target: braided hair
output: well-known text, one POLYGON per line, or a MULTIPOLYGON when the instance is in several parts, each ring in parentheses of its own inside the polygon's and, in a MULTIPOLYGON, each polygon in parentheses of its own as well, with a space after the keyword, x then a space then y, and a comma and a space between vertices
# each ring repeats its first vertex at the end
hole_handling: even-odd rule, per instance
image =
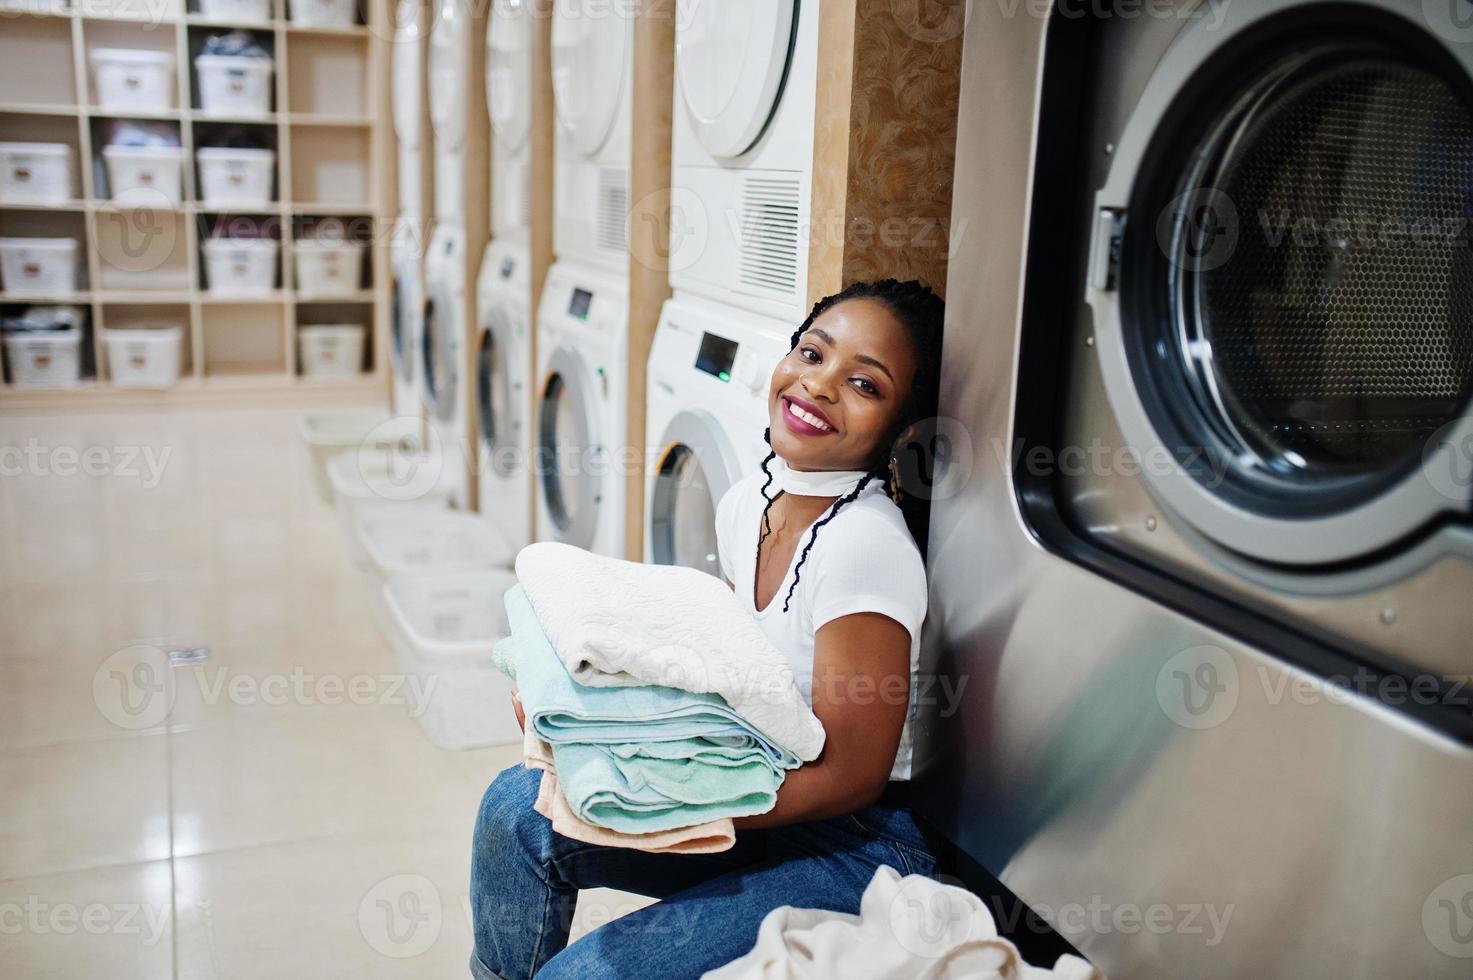
MULTIPOLYGON (((881 280, 857 282, 819 301, 790 338, 790 353, 817 317, 830 308, 850 299, 869 299, 882 303, 908 334, 916 359, 912 386, 878 454, 854 489, 835 500, 824 516, 812 524, 782 606, 786 613, 819 530, 836 516, 843 507, 854 500, 876 479, 885 479, 892 466, 894 441, 909 425, 934 415, 939 387, 944 302, 927 286, 918 280, 901 281, 889 278, 881 280)), ((767 478, 760 489, 766 501, 757 548, 759 562, 762 545, 771 532, 770 510, 778 497, 767 494, 774 477, 769 465, 777 454, 771 449, 760 465, 767 478)), ((913 536, 923 545, 924 533, 917 534, 917 525, 924 526, 924 519, 905 514, 913 536)), ((771 429, 764 429, 764 439, 771 448, 771 429)), ((891 487, 892 495, 899 496, 899 487, 891 487)))

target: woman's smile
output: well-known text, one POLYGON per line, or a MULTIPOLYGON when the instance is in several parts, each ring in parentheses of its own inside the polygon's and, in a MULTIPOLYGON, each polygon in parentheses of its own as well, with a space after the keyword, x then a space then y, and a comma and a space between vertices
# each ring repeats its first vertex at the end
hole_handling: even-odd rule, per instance
POLYGON ((837 429, 824 413, 816 405, 791 395, 784 395, 781 399, 784 405, 783 420, 793 433, 804 436, 822 436, 834 433, 837 429))

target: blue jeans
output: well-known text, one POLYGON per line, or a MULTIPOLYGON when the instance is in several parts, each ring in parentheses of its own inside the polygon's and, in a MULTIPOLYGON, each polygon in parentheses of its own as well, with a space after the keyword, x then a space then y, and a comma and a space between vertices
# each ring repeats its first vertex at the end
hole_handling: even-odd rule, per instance
POLYGON ((585 844, 554 833, 548 820, 532 810, 541 774, 518 765, 501 772, 484 794, 475 830, 470 884, 475 940, 470 972, 479 980, 514 980, 564 978, 694 977, 746 954, 754 945, 761 920, 770 911, 783 905, 857 913, 861 896, 879 865, 890 865, 902 874, 934 874, 936 862, 907 808, 878 804, 848 816, 739 833, 733 849, 712 855, 670 855, 585 844), (578 889, 608 887, 661 899, 654 904, 612 921, 566 945, 578 889))

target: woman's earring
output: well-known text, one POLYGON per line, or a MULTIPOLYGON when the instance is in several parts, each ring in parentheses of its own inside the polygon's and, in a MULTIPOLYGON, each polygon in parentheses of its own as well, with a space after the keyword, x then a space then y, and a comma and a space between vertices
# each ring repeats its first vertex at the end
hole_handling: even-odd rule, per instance
POLYGON ((896 457, 892 455, 888 464, 889 477, 887 490, 893 502, 897 505, 901 503, 903 496, 896 457))

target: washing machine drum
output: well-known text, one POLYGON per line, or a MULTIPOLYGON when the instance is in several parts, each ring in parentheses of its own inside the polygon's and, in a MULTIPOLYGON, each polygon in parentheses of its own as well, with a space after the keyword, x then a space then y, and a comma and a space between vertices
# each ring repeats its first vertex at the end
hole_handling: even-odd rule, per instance
POLYGON ((400 0, 396 10, 396 26, 392 68, 392 109, 396 134, 402 146, 418 146, 421 126, 420 103, 423 62, 420 44, 422 9, 421 0, 400 0))
POLYGON ((541 495, 560 541, 590 549, 594 541, 604 479, 622 477, 605 473, 606 453, 592 385, 596 378, 576 351, 562 346, 549 358, 539 406, 536 464, 541 495))
POLYGON ((421 363, 426 397, 435 418, 445 422, 454 419, 456 401, 460 392, 461 346, 457 328, 461 320, 455 308, 455 302, 448 287, 440 284, 431 284, 425 305, 421 334, 421 363))
POLYGON ((1263 30, 1203 66, 1195 78, 1174 86, 1174 99, 1141 156, 1120 238, 1119 333, 1132 385, 1153 431, 1125 432, 1138 445, 1159 441, 1174 450, 1184 469, 1156 483, 1211 538, 1263 560, 1309 563, 1339 561, 1383 547, 1432 520, 1452 503, 1419 478, 1426 446, 1461 424, 1473 392, 1473 109, 1465 68, 1386 31, 1337 29, 1332 21, 1315 33, 1263 30), (1184 475, 1195 487, 1172 485, 1184 475))
POLYGON ((731 158, 747 152, 760 138, 779 104, 792 55, 800 0, 679 0, 677 7, 677 69, 685 109, 700 142, 714 157, 731 158))
POLYGON ((465 0, 437 0, 437 13, 431 36, 429 111, 438 141, 448 148, 460 147, 464 132, 467 78, 466 49, 462 37, 469 24, 469 15, 465 0))
POLYGON ((592 157, 607 141, 618 113, 632 38, 632 20, 623 16, 601 16, 591 11, 584 17, 580 4, 559 3, 555 7, 551 33, 554 98, 557 115, 575 150, 584 157, 592 157))
POLYGON ((504 308, 494 304, 486 312, 482 325, 481 339, 477 355, 477 418, 482 446, 493 472, 502 477, 511 477, 521 470, 522 461, 516 458, 522 443, 522 416, 520 387, 512 377, 509 366, 513 325, 504 308))
POLYGON ((724 428, 706 411, 696 410, 677 413, 661 438, 662 450, 651 490, 649 508, 651 559, 654 563, 693 567, 719 577, 722 573, 715 526, 716 509, 721 498, 741 475, 735 449, 724 428))
POLYGON ((495 0, 489 20, 486 47, 486 72, 487 104, 494 135, 506 152, 516 152, 525 142, 530 124, 530 101, 532 26, 525 0, 495 0))

